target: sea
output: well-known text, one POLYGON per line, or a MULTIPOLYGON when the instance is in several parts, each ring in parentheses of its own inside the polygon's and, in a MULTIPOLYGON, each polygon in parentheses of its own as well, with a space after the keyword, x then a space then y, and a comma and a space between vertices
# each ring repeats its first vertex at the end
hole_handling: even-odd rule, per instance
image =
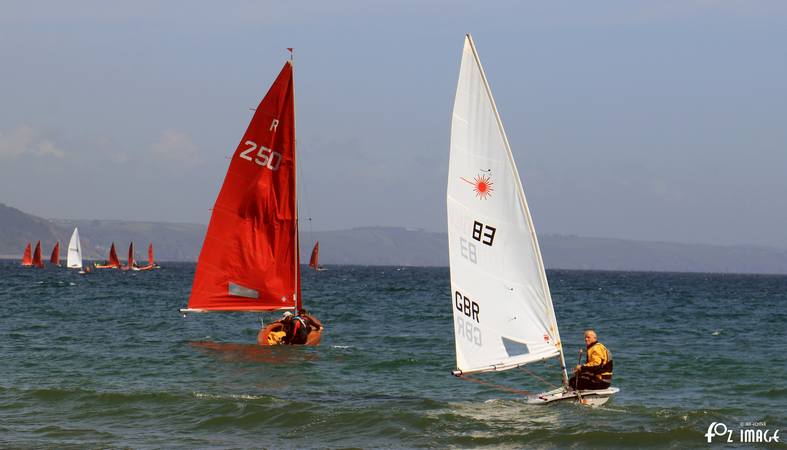
POLYGON ((304 305, 326 325, 321 347, 266 347, 254 345, 260 324, 278 316, 245 313, 181 314, 190 292, 194 263, 163 263, 160 270, 141 272, 105 270, 84 276, 64 268, 21 268, 15 260, 0 263, 0 448, 504 448, 708 448, 708 428, 735 431, 732 444, 726 436, 711 435, 714 448, 783 447, 787 436, 787 338, 787 276, 583 271, 547 271, 568 366, 576 364, 585 328, 593 328, 614 356, 617 395, 603 407, 592 408, 571 402, 529 406, 520 391, 540 392, 560 383, 559 365, 553 360, 477 377, 484 384, 456 378, 448 268, 329 266, 322 273, 303 269, 304 305), (739 429, 781 430, 780 443, 741 443, 737 439, 739 429))

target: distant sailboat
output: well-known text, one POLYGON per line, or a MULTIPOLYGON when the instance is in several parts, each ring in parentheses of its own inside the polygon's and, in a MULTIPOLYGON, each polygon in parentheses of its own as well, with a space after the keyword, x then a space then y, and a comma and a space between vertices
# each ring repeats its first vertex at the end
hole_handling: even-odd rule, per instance
POLYGON ((319 260, 319 241, 316 241, 312 251, 309 266, 317 271, 322 271, 327 270, 319 265, 318 258, 319 260))
POLYGON ((114 268, 116 269, 122 267, 118 257, 115 246, 114 242, 112 242, 109 253, 109 259, 107 263, 102 265, 100 264, 94 264, 95 268, 99 269, 114 268))
POLYGON ((75 227, 69 242, 67 257, 67 267, 70 268, 82 269, 83 265, 81 246, 78 230, 79 229, 75 227))
MULTIPOLYGON (((197 265, 188 306, 180 312, 208 312, 225 311, 270 312, 284 310, 296 310, 301 308, 297 202, 296 187, 295 128, 293 69, 291 61, 287 61, 269 91, 256 109, 250 124, 233 155, 222 188, 216 201, 197 265)), ((306 344, 319 344, 321 332, 313 329, 306 344)))
MULTIPOLYGON (((447 199, 449 253, 456 362, 455 376, 462 377, 477 373, 501 371, 555 357, 561 365, 563 387, 527 398, 530 403, 542 403, 578 397, 577 393, 569 388, 564 356, 551 296, 535 231, 518 172, 487 80, 471 37, 466 35, 452 118, 447 199)), ((580 391, 582 403, 603 404, 619 389, 609 389, 580 391)))
POLYGON ((60 254, 59 241, 57 241, 53 249, 50 259, 50 263, 57 266, 60 266, 60 254))
POLYGON ((44 264, 42 258, 41 242, 39 241, 38 241, 35 247, 35 249, 33 253, 32 265, 38 268, 43 268, 44 264))
POLYGON ((136 267, 136 263, 134 258, 134 254, 133 241, 129 245, 127 261, 127 265, 126 265, 120 268, 123 270, 134 270, 136 267))
POLYGON ((141 271, 145 271, 160 268, 160 266, 156 265, 154 261, 154 252, 153 245, 154 244, 150 243, 148 249, 148 262, 147 266, 135 267, 134 270, 141 271))
POLYGON ((154 256, 154 248, 152 243, 150 243, 148 249, 148 262, 150 263, 147 265, 153 268, 160 268, 160 266, 155 263, 154 256))
POLYGON ((30 242, 28 242, 25 248, 22 259, 21 264, 23 266, 30 267, 28 266, 33 266, 32 251, 32 246, 30 242))

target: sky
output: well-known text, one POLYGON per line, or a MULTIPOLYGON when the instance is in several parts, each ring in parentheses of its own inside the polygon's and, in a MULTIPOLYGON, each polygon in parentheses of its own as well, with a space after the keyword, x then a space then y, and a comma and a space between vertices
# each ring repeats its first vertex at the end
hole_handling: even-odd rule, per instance
POLYGON ((206 223, 232 154, 248 124, 252 113, 294 47, 301 221, 318 231, 366 226, 400 226, 445 232, 445 197, 451 114, 465 32, 472 33, 509 139, 538 233, 693 243, 787 247, 787 2, 756 0, 565 1, 229 1, 1 1, 0 8, 0 202, 43 217, 206 223))

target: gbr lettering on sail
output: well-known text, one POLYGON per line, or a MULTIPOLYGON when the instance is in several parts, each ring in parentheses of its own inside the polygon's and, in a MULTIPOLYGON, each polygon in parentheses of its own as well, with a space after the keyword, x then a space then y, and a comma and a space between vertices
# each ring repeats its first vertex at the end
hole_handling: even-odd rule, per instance
MULTIPOLYGON (((278 170, 281 163, 282 158, 281 154, 261 145, 259 145, 253 141, 248 140, 243 143, 248 147, 238 155, 239 157, 248 161, 252 161, 260 166, 265 167, 273 171, 278 170), (254 151, 257 151, 256 155, 252 156, 254 151)), ((270 126, 269 131, 275 132, 279 123, 279 119, 273 119, 270 126)))

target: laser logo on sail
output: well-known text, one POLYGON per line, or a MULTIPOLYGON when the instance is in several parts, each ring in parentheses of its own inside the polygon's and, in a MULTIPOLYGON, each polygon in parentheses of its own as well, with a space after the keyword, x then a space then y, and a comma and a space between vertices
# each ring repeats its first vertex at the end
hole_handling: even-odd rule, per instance
POLYGON ((472 181, 460 176, 461 180, 472 185, 476 196, 481 199, 485 199, 489 198, 494 190, 493 185, 494 184, 489 175, 479 173, 472 181))

